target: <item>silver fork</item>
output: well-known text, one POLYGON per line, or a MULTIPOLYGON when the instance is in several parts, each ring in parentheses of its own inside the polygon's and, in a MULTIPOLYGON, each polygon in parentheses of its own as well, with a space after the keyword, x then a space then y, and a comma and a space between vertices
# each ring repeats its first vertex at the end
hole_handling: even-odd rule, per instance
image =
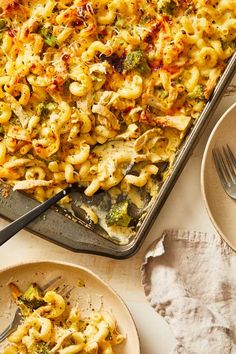
MULTIPOLYGON (((41 288, 43 292, 54 289, 64 297, 70 296, 69 295, 73 289, 73 287, 69 285, 60 285, 57 283, 61 280, 61 276, 59 276, 51 280, 41 288)), ((12 332, 14 332, 17 327, 21 322, 22 321, 22 317, 21 312, 19 308, 17 308, 12 321, 9 325, 0 335, 0 343, 6 339, 12 332)))
POLYGON ((232 151, 228 145, 222 147, 222 153, 219 148, 214 148, 212 152, 216 170, 220 179, 222 185, 225 191, 231 198, 236 199, 236 159, 232 151))

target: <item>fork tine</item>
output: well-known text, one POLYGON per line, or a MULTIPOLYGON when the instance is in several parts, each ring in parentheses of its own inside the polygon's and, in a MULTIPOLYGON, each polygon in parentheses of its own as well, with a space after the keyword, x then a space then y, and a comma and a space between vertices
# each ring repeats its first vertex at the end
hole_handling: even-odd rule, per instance
POLYGON ((70 294, 74 288, 72 285, 67 285, 69 284, 65 285, 65 284, 62 286, 60 286, 55 289, 57 293, 59 293, 61 296, 66 297, 70 296, 70 294))
POLYGON ((0 343, 6 339, 16 328, 16 326, 13 326, 12 322, 0 335, 0 343))
POLYGON ((212 151, 214 161, 217 172, 221 182, 222 182, 223 185, 227 185, 228 183, 225 176, 224 171, 223 172, 222 166, 220 162, 219 156, 219 152, 218 149, 214 148, 212 151))
POLYGON ((227 182, 229 185, 232 181, 232 180, 227 164, 225 162, 221 152, 218 148, 217 150, 218 160, 222 170, 223 170, 224 175, 227 182))
POLYGON ((55 288, 56 284, 58 284, 58 281, 62 279, 62 276, 58 276, 54 278, 47 283, 43 286, 41 286, 41 290, 44 292, 50 290, 50 288, 55 288))
POLYGON ((59 277, 54 278, 48 282, 48 283, 41 287, 41 289, 44 292, 51 290, 53 290, 60 294, 60 295, 64 297, 70 294, 74 288, 72 285, 67 284, 63 284, 63 281, 62 276, 57 276, 59 277))
POLYGON ((234 168, 234 157, 232 152, 229 148, 227 144, 227 152, 224 146, 223 149, 222 147, 224 154, 225 158, 229 168, 231 176, 231 179, 235 180, 236 176, 234 168))
POLYGON ((233 164, 234 168, 236 168, 236 160, 234 155, 228 144, 227 145, 227 149, 230 157, 233 164))

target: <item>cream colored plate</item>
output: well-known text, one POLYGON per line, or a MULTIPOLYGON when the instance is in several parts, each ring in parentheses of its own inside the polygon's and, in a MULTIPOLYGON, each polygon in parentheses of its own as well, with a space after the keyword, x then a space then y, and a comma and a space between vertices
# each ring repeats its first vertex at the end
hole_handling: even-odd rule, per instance
POLYGON ((229 145, 236 156, 236 103, 228 109, 218 122, 211 134, 205 149, 201 169, 201 185, 203 198, 209 215, 217 231, 229 245, 233 249, 236 251, 236 200, 231 199, 224 191, 216 171, 215 168, 212 155, 212 150, 215 146, 220 147, 225 144, 229 144, 229 145))
POLYGON ((126 306, 118 295, 105 283, 97 276, 87 269, 72 264, 49 261, 47 262, 35 262, 17 265, 0 271, 0 331, 2 332, 9 323, 15 310, 15 306, 10 299, 10 293, 7 284, 12 281, 16 282, 24 291, 31 282, 35 282, 42 286, 52 279, 60 275, 64 284, 68 284, 76 286, 71 295, 70 302, 77 300, 83 312, 87 312, 91 309, 108 311, 115 317, 119 331, 127 336, 125 343, 118 345, 115 349, 115 353, 124 354, 140 354, 140 349, 139 340, 136 328, 132 318, 126 306), (84 283, 86 286, 77 286, 84 283))

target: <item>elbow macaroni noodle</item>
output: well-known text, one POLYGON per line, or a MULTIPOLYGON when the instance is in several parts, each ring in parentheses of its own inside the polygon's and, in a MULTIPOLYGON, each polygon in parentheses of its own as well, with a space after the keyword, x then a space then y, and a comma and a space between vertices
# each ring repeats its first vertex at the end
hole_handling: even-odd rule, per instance
MULTIPOLYGON (((47 291, 43 298, 44 304, 33 310, 28 307, 23 307, 24 311, 24 318, 22 322, 12 334, 8 338, 6 346, 3 349, 3 354, 25 354, 38 353, 69 354, 83 353, 92 354, 97 353, 114 354, 113 348, 125 341, 125 336, 119 333, 117 327, 114 317, 104 310, 100 312, 93 310, 90 315, 85 317, 79 309, 78 303, 72 306, 68 306, 65 299, 55 291, 47 291)), ((22 307, 22 304, 17 305, 22 307)))
POLYGON ((173 0, 135 0, 131 1, 105 0, 48 0, 16 1, 0 2, 0 178, 13 186, 14 190, 23 189, 42 202, 70 183, 78 183, 85 187, 85 194, 90 197, 99 189, 108 189, 119 184, 125 190, 135 187, 148 189, 151 182, 160 171, 157 164, 163 162, 168 164, 166 173, 160 176, 163 180, 171 169, 175 154, 187 130, 201 112, 228 60, 235 50, 236 26, 235 2, 231 0, 206 1, 202 0, 177 1, 173 0), (122 181, 127 165, 134 163, 134 169, 122 181), (138 141, 143 141, 142 149, 136 151, 138 141), (129 129, 135 124, 135 132, 129 129))

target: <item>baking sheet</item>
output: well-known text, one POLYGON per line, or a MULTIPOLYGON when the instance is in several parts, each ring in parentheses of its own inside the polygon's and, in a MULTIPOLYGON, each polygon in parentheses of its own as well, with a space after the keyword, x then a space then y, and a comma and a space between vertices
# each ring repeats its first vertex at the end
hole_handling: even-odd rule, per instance
MULTIPOLYGON (((29 226, 29 230, 38 235, 69 249, 79 252, 84 252, 102 255, 121 259, 130 257, 138 250, 157 216, 189 157, 211 117, 233 76, 236 71, 236 52, 229 62, 212 95, 205 107, 201 115, 185 139, 174 164, 172 172, 163 184, 155 201, 152 205, 140 224, 140 226, 136 228, 134 236, 127 245, 120 245, 107 238, 107 236, 103 229, 98 228, 92 224, 74 217, 71 213, 61 210, 52 209, 33 222, 29 226)), ((0 192, 0 215, 10 220, 14 220, 28 211, 38 204, 38 202, 19 192, 14 192, 10 191, 8 198, 4 198, 0 192)), ((5 188, 3 184, 1 188, 5 188)))

